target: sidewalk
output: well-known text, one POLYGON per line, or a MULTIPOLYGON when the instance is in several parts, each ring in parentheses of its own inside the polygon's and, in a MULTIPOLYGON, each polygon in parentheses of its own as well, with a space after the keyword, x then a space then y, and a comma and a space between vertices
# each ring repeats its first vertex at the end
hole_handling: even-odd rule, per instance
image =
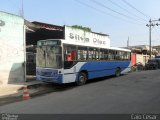
POLYGON ((32 89, 32 90, 29 88, 36 86, 38 87, 39 86, 45 85, 45 83, 38 81, 31 81, 29 82, 25 82, 24 85, 15 85, 11 84, 5 85, 0 87, 0 98, 11 97, 18 96, 22 96, 23 90, 23 88, 26 84, 27 86, 28 88, 30 93, 31 92, 32 93, 37 91, 39 89, 32 89))
MULTIPOLYGON (((23 100, 23 94, 24 90, 23 89, 24 85, 8 85, 4 86, 0 86, 0 106, 11 103, 21 101, 23 100)), ((53 86, 50 84, 45 83, 38 81, 37 81, 33 80, 35 81, 25 82, 25 86, 26 84, 28 89, 29 95, 32 99, 33 98, 37 96, 52 92, 53 90, 53 86)))
POLYGON ((31 77, 31 79, 27 79, 27 82, 23 83, 25 84, 17 85, 9 84, 4 86, 0 86, 0 106, 11 103, 21 101, 23 100, 24 88, 23 90, 24 85, 27 85, 28 90, 29 94, 29 95, 31 98, 31 99, 38 96, 53 92, 61 91, 73 88, 74 86, 75 88, 74 84, 70 84, 66 85, 68 84, 63 85, 53 84, 46 83, 39 81, 37 81, 31 77))

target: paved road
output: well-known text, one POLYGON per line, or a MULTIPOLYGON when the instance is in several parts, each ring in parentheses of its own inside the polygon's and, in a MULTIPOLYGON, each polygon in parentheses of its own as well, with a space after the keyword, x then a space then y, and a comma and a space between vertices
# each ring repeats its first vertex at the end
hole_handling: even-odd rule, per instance
POLYGON ((95 81, 79 87, 70 86, 65 89, 60 90, 38 97, 31 99, 27 101, 18 102, 6 105, 0 107, 0 113, 37 113, 95 113, 151 113, 160 113, 160 70, 154 70, 152 71, 148 71, 136 72, 116 78, 114 77, 99 81, 95 81))

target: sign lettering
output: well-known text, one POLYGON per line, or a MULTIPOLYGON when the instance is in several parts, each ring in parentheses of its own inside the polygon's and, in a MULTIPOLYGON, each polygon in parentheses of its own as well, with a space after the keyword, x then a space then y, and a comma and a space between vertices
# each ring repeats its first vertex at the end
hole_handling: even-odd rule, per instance
MULTIPOLYGON (((69 35, 70 39, 74 39, 76 42, 89 43, 90 41, 90 39, 86 37, 83 37, 77 34, 71 33, 69 35)), ((95 38, 93 38, 93 43, 97 45, 105 45, 106 43, 106 41, 95 38)))
POLYGON ((103 45, 101 44, 105 45, 107 43, 105 41, 95 38, 93 38, 93 42, 94 44, 103 45))
POLYGON ((85 43, 90 41, 89 38, 83 37, 77 34, 70 33, 70 37, 71 39, 75 39, 76 42, 81 42, 85 43))
POLYGON ((79 45, 89 46, 98 47, 109 47, 110 45, 110 40, 108 36, 106 35, 96 33, 92 32, 88 32, 83 30, 74 28, 67 26, 65 26, 65 40, 67 40, 63 42, 65 43, 79 45))

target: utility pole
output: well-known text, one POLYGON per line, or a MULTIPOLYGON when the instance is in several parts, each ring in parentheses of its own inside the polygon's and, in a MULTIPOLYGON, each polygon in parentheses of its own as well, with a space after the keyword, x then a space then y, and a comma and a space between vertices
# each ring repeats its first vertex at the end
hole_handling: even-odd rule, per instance
POLYGON ((129 35, 128 37, 127 44, 127 48, 129 48, 129 35))
POLYGON ((159 23, 154 24, 156 23, 153 22, 160 21, 160 17, 158 20, 151 20, 150 18, 149 22, 150 23, 145 26, 149 27, 149 54, 150 54, 149 58, 150 60, 152 55, 152 51, 151 47, 152 49, 152 45, 151 42, 152 44, 151 37, 151 33, 152 29, 156 24, 157 26, 160 25, 159 23))
POLYGON ((21 4, 20 11, 20 15, 23 19, 24 17, 24 9, 23 0, 21 0, 21 4))

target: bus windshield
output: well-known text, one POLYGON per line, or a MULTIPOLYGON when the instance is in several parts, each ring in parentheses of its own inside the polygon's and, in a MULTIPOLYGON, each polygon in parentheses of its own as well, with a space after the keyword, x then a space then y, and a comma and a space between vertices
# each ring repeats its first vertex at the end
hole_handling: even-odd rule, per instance
MULTIPOLYGON (((37 62, 37 67, 50 68, 62 68, 62 47, 59 45, 46 44, 44 45, 39 43, 41 42, 40 40, 38 45, 37 48, 37 59, 35 60, 37 60, 36 64, 37 62)), ((44 42, 43 40, 42 42, 44 42)), ((49 40, 48 42, 50 42, 49 40)), ((47 41, 46 42, 47 44, 47 41)))

